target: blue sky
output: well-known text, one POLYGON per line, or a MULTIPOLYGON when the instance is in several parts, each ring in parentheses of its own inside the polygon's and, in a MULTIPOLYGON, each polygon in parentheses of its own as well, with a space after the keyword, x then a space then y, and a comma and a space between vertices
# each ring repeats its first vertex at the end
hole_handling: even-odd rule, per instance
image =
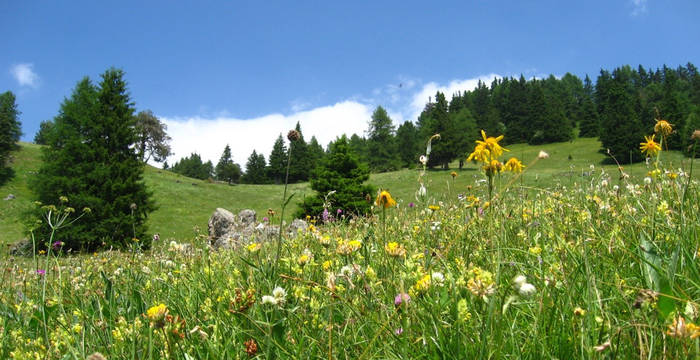
POLYGON ((439 89, 448 92, 470 89, 479 78, 489 80, 497 76, 561 76, 568 71, 582 77, 589 74, 594 80, 601 68, 609 69, 626 64, 658 68, 664 64, 674 67, 691 62, 699 66, 700 0, 512 1, 467 0, 444 2, 388 1, 207 1, 192 3, 169 1, 0 1, 0 91, 11 90, 17 95, 25 141, 31 141, 40 121, 53 118, 78 81, 86 75, 99 82, 99 74, 111 66, 123 68, 137 110, 150 109, 168 125, 175 154, 170 163, 194 151, 216 163, 226 143, 231 144, 235 161, 243 164, 254 148, 267 156, 277 135, 300 121, 307 141, 314 134, 324 144, 342 133, 362 133, 375 106, 385 106, 396 123, 415 119, 425 101, 439 89))

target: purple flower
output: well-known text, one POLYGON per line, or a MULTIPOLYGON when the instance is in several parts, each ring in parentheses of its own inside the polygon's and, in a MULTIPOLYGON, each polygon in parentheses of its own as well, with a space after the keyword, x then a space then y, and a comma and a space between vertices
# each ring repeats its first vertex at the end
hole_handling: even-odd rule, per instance
POLYGON ((327 208, 324 208, 324 210, 322 214, 322 218, 323 222, 328 222, 330 217, 329 214, 329 212, 327 208))
POLYGON ((411 208, 415 207, 415 204, 412 202, 411 201, 408 205, 410 209, 411 208))
POLYGON ((263 217, 263 222, 265 222, 269 221, 268 217, 263 217))
POLYGON ((57 250, 61 248, 60 247, 64 244, 60 241, 55 241, 52 245, 53 250, 57 250))
POLYGON ((402 334, 403 333, 403 329, 404 328, 400 327, 396 329, 395 328, 394 334, 398 336, 402 334))
POLYGON ((400 293, 396 295, 394 302, 397 307, 403 304, 407 304, 409 303, 411 299, 408 293, 400 293))
POLYGON ((37 271, 36 269, 36 273, 39 275, 43 275, 41 276, 45 275, 46 271, 43 269, 38 269, 37 271))
POLYGON ((337 215, 339 215, 343 213, 343 210, 339 208, 337 210, 337 215))

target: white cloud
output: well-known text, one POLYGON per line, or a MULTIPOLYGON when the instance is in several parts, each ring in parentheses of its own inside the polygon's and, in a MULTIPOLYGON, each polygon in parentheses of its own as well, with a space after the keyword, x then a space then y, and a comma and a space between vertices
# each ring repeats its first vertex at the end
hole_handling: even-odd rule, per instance
POLYGON ((323 147, 338 136, 345 134, 349 136, 354 133, 363 134, 373 111, 373 106, 351 101, 344 101, 333 105, 320 107, 287 115, 273 114, 251 119, 240 119, 228 117, 220 117, 209 119, 200 117, 178 118, 160 117, 168 128, 168 133, 172 138, 171 144, 174 155, 168 160, 171 164, 183 157, 188 156, 194 152, 198 153, 204 161, 210 160, 216 165, 226 144, 230 144, 233 160, 244 168, 248 157, 255 150, 267 158, 277 137, 281 133, 286 139, 286 134, 299 122, 305 139, 307 143, 314 135, 323 147))
POLYGON ((443 92, 449 102, 451 100, 453 95, 459 91, 469 91, 475 89, 480 80, 488 85, 496 78, 501 78, 502 76, 493 73, 475 78, 463 80, 451 80, 448 84, 444 85, 433 82, 430 82, 424 85, 421 90, 413 95, 410 105, 410 113, 407 115, 409 120, 415 121, 423 110, 427 102, 432 98, 433 102, 437 91, 443 92))
POLYGON ((33 70, 33 64, 29 63, 21 63, 11 67, 10 72, 19 84, 21 86, 28 86, 34 88, 38 87, 39 81, 39 77, 33 70))
POLYGON ((647 0, 631 0, 631 3, 633 8, 631 14, 631 16, 638 16, 647 13, 647 0))

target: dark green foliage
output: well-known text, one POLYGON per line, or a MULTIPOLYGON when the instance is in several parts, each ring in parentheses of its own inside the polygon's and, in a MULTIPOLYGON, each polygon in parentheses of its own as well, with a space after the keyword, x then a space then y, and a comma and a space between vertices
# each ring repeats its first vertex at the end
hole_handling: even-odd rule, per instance
POLYGON ((242 176, 241 181, 248 184, 264 184, 270 182, 266 175, 266 162, 263 154, 259 154, 254 150, 249 157, 246 164, 246 173, 242 176))
POLYGON ((368 162, 369 155, 368 152, 367 140, 363 137, 358 136, 357 134, 353 134, 349 140, 349 145, 351 150, 358 158, 359 162, 368 162))
POLYGON ((686 141, 686 145, 684 149, 685 153, 690 156, 700 157, 700 139, 696 140, 692 140, 690 139, 693 132, 700 129, 700 108, 698 108, 689 114, 686 120, 685 125, 685 129, 682 130, 681 135, 682 139, 686 141))
POLYGON ((216 179, 222 181, 226 181, 229 185, 233 183, 237 183, 241 176, 241 170, 239 165, 233 162, 229 145, 227 144, 218 163, 217 164, 215 169, 216 179))
POLYGON ((311 172, 318 166, 325 155, 325 152, 322 146, 318 142, 314 135, 313 135, 308 144, 308 154, 309 162, 311 166, 311 172))
POLYGON ((449 113, 452 129, 448 131, 455 134, 453 135, 437 141, 450 141, 449 146, 454 149, 457 158, 460 159, 460 168, 467 155, 473 148, 474 140, 480 137, 480 130, 476 124, 476 120, 469 109, 465 107, 455 112, 449 113))
POLYGON ((48 140, 51 135, 51 131, 53 130, 54 124, 51 120, 45 120, 40 123, 40 127, 35 136, 33 142, 40 145, 48 145, 48 140))
POLYGON ((296 140, 290 145, 291 159, 289 173, 289 183, 305 181, 308 180, 312 166, 308 153, 308 146, 305 141, 299 123, 297 123, 295 129, 300 134, 300 138, 296 140))
POLYGON ((203 180, 212 177, 213 173, 213 165, 211 161, 203 162, 199 154, 193 153, 188 157, 184 157, 174 164, 170 169, 170 171, 189 177, 203 180))
POLYGON ((11 91, 0 94, 0 186, 8 180, 14 175, 9 165, 11 152, 17 149, 17 142, 21 135, 20 124, 18 117, 20 113, 17 108, 15 96, 11 91))
POLYGON ((344 135, 329 145, 329 152, 314 172, 310 181, 311 188, 316 192, 315 196, 306 198, 299 205, 301 209, 294 215, 301 218, 306 216, 319 217, 324 209, 324 200, 331 191, 336 192, 328 197, 329 204, 329 211, 340 209, 347 215, 365 215, 369 213, 375 190, 371 185, 364 184, 369 178, 369 170, 367 165, 358 161, 357 157, 350 148, 348 138, 344 135))
POLYGON ((592 83, 588 75, 586 75, 584 82, 584 91, 582 97, 580 111, 580 117, 578 125, 579 127, 579 137, 598 137, 600 132, 600 125, 597 111, 594 99, 594 91, 592 83))
POLYGON ((448 103, 443 93, 437 91, 435 103, 428 103, 419 117, 418 122, 420 129, 420 138, 427 139, 435 134, 440 134, 440 139, 432 144, 432 151, 429 158, 428 166, 433 167, 439 165, 444 169, 448 168, 450 162, 459 156, 458 150, 455 146, 457 137, 463 136, 463 134, 458 134, 453 119, 448 112, 448 103))
POLYGON ((615 69, 612 76, 606 71, 601 71, 596 86, 596 91, 602 128, 600 139, 604 148, 609 150, 612 155, 621 163, 627 163, 639 161, 643 159, 639 149, 639 143, 644 140, 644 135, 649 134, 648 127, 643 126, 636 111, 637 105, 631 74, 631 69, 627 67, 615 69))
POLYGON ((411 121, 406 121, 398 127, 396 134, 399 155, 403 167, 408 167, 410 168, 414 166, 418 163, 418 159, 421 153, 421 143, 420 143, 418 130, 411 121))
POLYGON ((287 161, 287 149, 284 142, 284 137, 280 134, 274 144, 268 159, 267 173, 267 177, 276 184, 282 184, 285 180, 287 161))
POLYGON ((374 172, 384 172, 397 170, 400 166, 400 160, 395 135, 395 129, 391 118, 383 107, 378 106, 373 113, 369 125, 367 133, 367 151, 370 169, 374 172))
MULTIPOLYGON (((142 179, 144 167, 135 150, 134 111, 121 70, 110 69, 101 75, 102 80, 97 88, 86 77, 77 84, 70 98, 64 101, 58 114, 54 120, 54 132, 43 151, 43 163, 33 184, 33 189, 41 203, 69 206, 77 211, 69 218, 77 221, 58 230, 53 240, 65 242, 64 249, 87 250, 109 247, 123 248, 135 243, 131 240, 138 237, 140 246, 150 246, 150 237, 145 236, 147 215, 154 209, 154 205, 142 179), (66 196, 68 203, 59 204, 60 196, 66 196), (91 212, 80 215, 83 208, 89 208, 91 212)), ((46 246, 52 229, 44 220, 34 231, 38 244, 46 246)))
POLYGON ((138 155, 144 163, 148 162, 152 157, 155 162, 161 162, 171 155, 171 148, 169 144, 171 138, 166 134, 167 126, 160 121, 150 110, 138 112, 135 121, 135 128, 137 136, 137 147, 138 155))

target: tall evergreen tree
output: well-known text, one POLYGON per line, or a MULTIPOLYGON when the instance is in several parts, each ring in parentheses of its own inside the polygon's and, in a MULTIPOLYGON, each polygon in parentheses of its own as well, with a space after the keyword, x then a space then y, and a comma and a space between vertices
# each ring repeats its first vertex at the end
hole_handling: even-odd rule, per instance
POLYGON ((328 153, 322 161, 320 166, 314 172, 310 181, 311 188, 316 192, 315 196, 306 197, 300 205, 295 217, 303 217, 307 215, 316 217, 320 217, 324 209, 323 205, 327 195, 331 206, 329 210, 340 209, 347 215, 365 215, 369 213, 371 206, 371 201, 367 201, 367 197, 372 197, 375 191, 373 187, 365 183, 369 178, 369 167, 364 163, 360 162, 350 147, 347 137, 343 136, 330 144, 328 153), (328 195, 332 191, 336 192, 328 196, 328 195))
POLYGON ((594 89, 590 78, 587 74, 584 80, 584 90, 581 105, 581 112, 579 124, 579 137, 598 137, 600 130, 600 125, 598 117, 598 114, 594 100, 594 89))
POLYGON ((198 153, 192 153, 189 157, 185 157, 176 162, 170 169, 171 171, 189 177, 203 180, 211 177, 213 172, 213 166, 210 160, 205 164, 198 153))
POLYGON ((247 161, 245 174, 242 177, 242 182, 250 184, 264 184, 269 182, 266 176, 266 163, 265 158, 263 154, 258 154, 254 149, 247 161))
POLYGON ((645 129, 638 117, 631 78, 631 71, 629 67, 615 69, 611 77, 607 71, 601 71, 596 86, 596 94, 600 108, 600 116, 602 127, 600 139, 604 148, 609 149, 611 153, 620 163, 626 163, 638 161, 642 159, 639 149, 639 143, 644 139, 645 129))
POLYGON ((20 123, 18 117, 20 113, 17 108, 15 95, 9 91, 0 94, 0 186, 13 176, 13 172, 9 165, 10 159, 10 153, 17 148, 17 142, 21 136, 20 123))
POLYGON ((34 143, 40 145, 48 145, 48 139, 50 135, 53 128, 54 124, 51 120, 45 120, 40 123, 40 127, 35 136, 33 140, 34 143))
POLYGON ((437 91, 436 98, 436 102, 428 105, 419 117, 420 132, 423 139, 426 139, 435 134, 441 134, 440 140, 432 143, 432 151, 429 158, 428 166, 431 167, 438 165, 444 169, 448 168, 449 163, 458 156, 454 138, 462 134, 455 134, 455 127, 448 113, 448 103, 443 93, 437 91))
POLYGON ((411 121, 406 121, 398 127, 396 135, 398 151, 403 167, 413 167, 418 163, 418 159, 421 153, 421 147, 418 130, 411 121))
POLYGON ((290 146, 291 150, 291 159, 289 173, 289 182, 299 182, 308 180, 311 167, 308 154, 308 146, 304 139, 299 122, 297 122, 295 129, 300 135, 299 139, 292 142, 290 146))
POLYGON ((216 179, 222 181, 226 181, 230 186, 230 184, 238 182, 241 176, 241 170, 239 166, 233 161, 230 148, 228 144, 227 144, 218 163, 217 164, 215 169, 216 179))
POLYGON ((383 107, 378 106, 373 113, 369 125, 367 132, 367 145, 370 169, 375 172, 381 172, 392 171, 398 169, 400 161, 395 136, 395 129, 391 118, 383 107))
POLYGON ((349 145, 350 149, 357 157, 360 162, 367 163, 369 156, 368 151, 367 140, 363 137, 358 136, 357 134, 353 134, 349 140, 349 145))
POLYGON ((288 159, 287 154, 287 149, 282 134, 280 134, 274 143, 273 148, 268 158, 267 177, 276 184, 280 184, 285 181, 287 162, 288 159))
POLYGON ((311 164, 310 175, 317 166, 319 166, 321 161, 325 155, 325 151, 318 141, 313 135, 308 144, 308 149, 307 147, 308 153, 309 163, 311 164))
MULTIPOLYGON (((33 182, 34 192, 42 203, 59 205, 59 197, 63 196, 69 200, 65 205, 78 210, 88 208, 92 211, 84 215, 55 233, 53 241, 63 241, 65 249, 88 250, 110 246, 123 247, 134 243, 130 240, 135 237, 141 239, 140 245, 150 246, 150 237, 145 237, 147 215, 155 207, 142 179, 144 167, 135 150, 134 111, 121 70, 110 69, 101 75, 102 80, 96 88, 87 77, 78 83, 70 99, 65 100, 55 121, 55 131, 43 153, 43 164, 33 182)), ((34 230, 38 244, 47 245, 52 230, 46 222, 42 222, 40 227, 34 230)))

